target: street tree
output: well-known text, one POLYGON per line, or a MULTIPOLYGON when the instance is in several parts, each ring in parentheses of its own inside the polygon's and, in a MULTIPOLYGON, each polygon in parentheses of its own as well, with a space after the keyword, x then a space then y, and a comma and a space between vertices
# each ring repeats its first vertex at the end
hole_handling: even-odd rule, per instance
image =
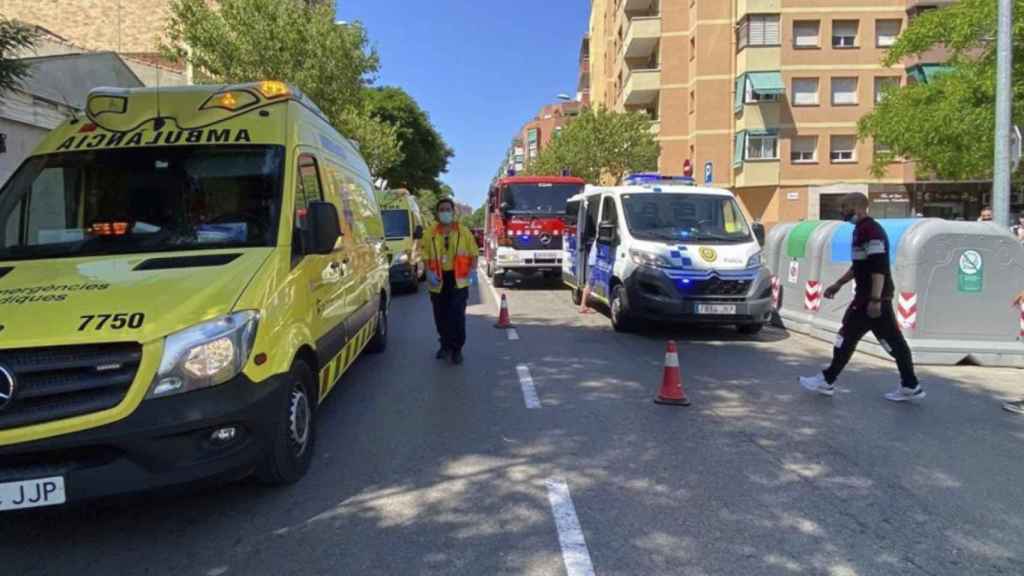
POLYGON ((359 23, 340 25, 334 21, 334 6, 330 3, 311 3, 300 0, 221 0, 214 5, 206 0, 174 0, 171 7, 165 50, 173 57, 186 60, 192 64, 200 81, 235 83, 272 79, 291 82, 313 100, 335 126, 360 144, 361 151, 374 173, 383 172, 402 159, 397 129, 389 124, 367 114, 364 105, 366 88, 379 68, 379 56, 369 45, 365 28, 359 23))
POLYGON ((600 108, 585 110, 553 139, 530 166, 529 173, 536 175, 559 175, 566 171, 591 183, 599 183, 603 178, 621 182, 628 173, 656 169, 660 148, 651 130, 652 122, 647 115, 641 112, 613 112, 600 108))
POLYGON ((423 111, 413 98, 402 89, 395 87, 370 88, 366 93, 366 111, 369 116, 395 127, 403 156, 402 160, 380 174, 389 181, 390 186, 414 190, 426 188, 433 189, 440 187, 439 176, 447 170, 449 160, 454 154, 432 124, 427 113, 423 111))
POLYGON ((486 205, 485 205, 478 208, 466 219, 465 224, 471 228, 483 228, 486 220, 486 205))
MULTIPOLYGON (((886 90, 883 101, 859 122, 858 132, 861 139, 871 139, 886 146, 875 155, 872 170, 877 177, 884 174, 888 165, 899 158, 914 160, 919 173, 930 174, 942 179, 963 180, 991 177, 994 153, 997 3, 993 0, 963 0, 947 7, 929 11, 913 19, 882 62, 888 67, 941 45, 951 52, 947 68, 924 81, 886 90)), ((1014 92, 1017 102, 1024 96, 1024 0, 1016 0, 1014 30, 1014 92)), ((1018 107, 1013 117, 1018 124, 1024 118, 1024 108, 1018 107)))
POLYGON ((26 63, 17 59, 17 54, 22 51, 33 48, 39 36, 38 30, 34 27, 8 18, 0 17, 0 95, 15 88, 29 75, 29 68, 26 63))

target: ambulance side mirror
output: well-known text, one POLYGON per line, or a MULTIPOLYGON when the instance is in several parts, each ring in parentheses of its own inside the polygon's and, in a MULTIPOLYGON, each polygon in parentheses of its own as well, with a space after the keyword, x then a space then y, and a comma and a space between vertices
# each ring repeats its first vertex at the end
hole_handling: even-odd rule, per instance
POLYGON ((751 226, 752 231, 759 244, 762 246, 765 244, 766 235, 766 231, 765 227, 762 223, 758 222, 754 222, 751 226))
POLYGON ((424 232, 423 228, 421 225, 417 225, 415 229, 414 228, 413 237, 414 239, 418 240, 423 238, 424 232))
POLYGON ((334 251, 337 241, 342 235, 338 213, 336 207, 328 202, 311 202, 307 208, 307 254, 329 254, 334 251))

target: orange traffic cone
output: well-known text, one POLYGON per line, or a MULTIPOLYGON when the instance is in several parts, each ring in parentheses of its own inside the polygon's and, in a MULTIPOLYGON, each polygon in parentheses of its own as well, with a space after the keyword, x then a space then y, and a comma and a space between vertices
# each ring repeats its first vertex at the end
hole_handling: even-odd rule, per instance
POLYGON ((663 379, 659 393, 654 402, 658 404, 681 406, 689 406, 690 402, 687 398, 683 389, 681 379, 677 349, 675 341, 670 340, 667 345, 664 364, 663 379))
POLYGON ((511 327, 507 299, 506 295, 502 293, 501 299, 499 316, 498 321, 494 326, 501 329, 511 327))

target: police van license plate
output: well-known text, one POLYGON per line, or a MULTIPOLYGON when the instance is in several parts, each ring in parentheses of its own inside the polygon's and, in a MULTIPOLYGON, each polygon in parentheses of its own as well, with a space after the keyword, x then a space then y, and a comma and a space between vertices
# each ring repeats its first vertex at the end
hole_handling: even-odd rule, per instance
POLYGON ((723 305, 699 304, 697 307, 697 313, 703 315, 735 315, 737 311, 737 307, 734 305, 723 305))
POLYGON ((66 502, 64 477, 50 477, 46 478, 16 482, 0 483, 0 511, 4 511, 39 507, 60 505, 66 502))

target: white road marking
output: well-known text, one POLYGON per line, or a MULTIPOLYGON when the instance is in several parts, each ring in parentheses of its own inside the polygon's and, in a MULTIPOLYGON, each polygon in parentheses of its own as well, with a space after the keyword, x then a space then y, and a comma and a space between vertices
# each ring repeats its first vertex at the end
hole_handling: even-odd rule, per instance
POLYGON ((506 332, 507 333, 507 337, 509 341, 517 341, 520 339, 517 330, 513 328, 509 328, 506 332))
POLYGON ((516 368, 524 399, 525 404, 528 409, 538 409, 542 407, 531 375, 528 367, 524 364, 519 364, 516 368))
POLYGON ((558 533, 563 559, 568 576, 594 576, 595 573, 585 540, 567 484, 563 481, 549 478, 546 482, 549 500, 558 533))

